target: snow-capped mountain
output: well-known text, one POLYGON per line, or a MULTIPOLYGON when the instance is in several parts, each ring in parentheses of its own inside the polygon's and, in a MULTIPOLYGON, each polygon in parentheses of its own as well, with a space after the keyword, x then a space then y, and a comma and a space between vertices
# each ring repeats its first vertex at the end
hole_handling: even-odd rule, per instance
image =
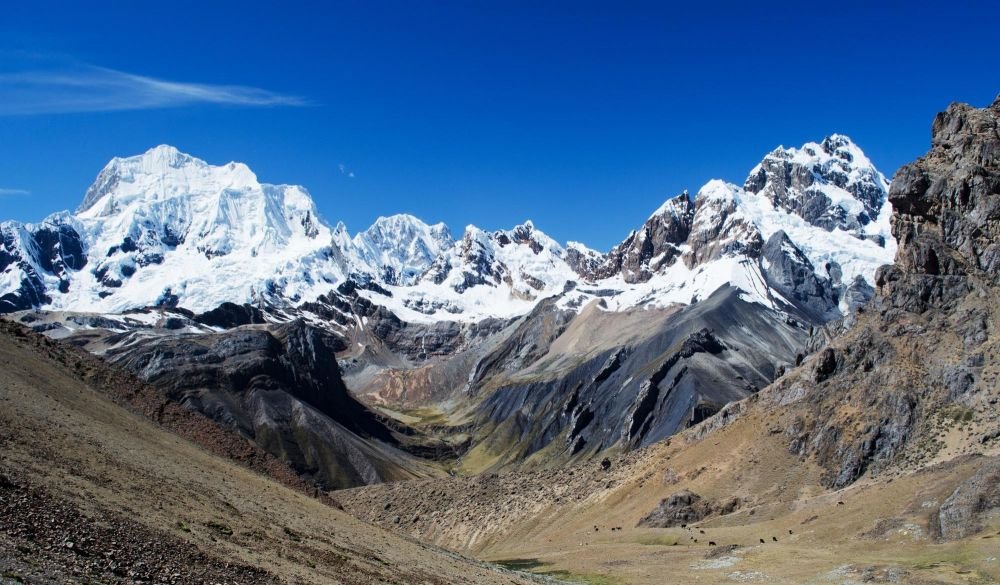
MULTIPOLYGON (((610 308, 618 310, 638 305, 684 304, 705 298, 724 284, 733 284, 742 290, 747 298, 772 306, 794 306, 824 321, 870 298, 876 268, 893 262, 896 246, 889 229, 888 182, 849 138, 835 134, 820 143, 808 143, 800 149, 777 148, 750 172, 743 188, 718 180, 709 181, 692 199, 686 192, 665 202, 647 221, 604 256, 577 244, 571 245, 566 258, 578 273, 599 284, 601 295, 610 308)), ((580 287, 575 304, 586 303, 592 295, 580 287)))
POLYGON ((250 302, 278 297, 295 301, 321 282, 328 285, 343 279, 343 274, 330 259, 331 230, 319 219, 312 199, 302 187, 261 184, 247 166, 237 162, 215 167, 168 146, 159 146, 139 156, 113 159, 101 172, 74 216, 59 215, 48 218, 42 225, 59 225, 68 239, 79 241, 87 260, 60 275, 49 270, 31 247, 8 248, 7 253, 18 258, 20 271, 37 275, 49 301, 42 304, 53 308, 100 312, 117 312, 141 306, 178 304, 196 310, 209 310, 224 300, 250 302))
POLYGON ((882 241, 890 237, 889 228, 891 208, 885 205, 889 183, 859 148, 846 136, 834 134, 820 143, 809 142, 799 149, 779 147, 766 156, 750 173, 744 184, 745 191, 766 196, 775 207, 800 216, 810 224, 830 231, 838 229, 882 241))
POLYGON ((388 217, 379 217, 372 226, 352 239, 349 246, 344 242, 339 245, 344 250, 352 250, 356 269, 364 274, 374 272, 381 282, 391 285, 406 286, 416 283, 424 273, 441 254, 453 247, 454 243, 449 228, 442 223, 430 226, 410 215, 399 214, 388 217))
POLYGON ((742 188, 719 180, 707 183, 693 198, 687 192, 667 201, 639 228, 606 254, 577 243, 561 246, 530 223, 491 233, 469 225, 457 240, 444 224, 429 225, 410 215, 385 216, 352 237, 342 223, 332 227, 319 217, 313 200, 303 187, 260 183, 251 170, 240 162, 214 166, 164 145, 134 157, 113 159, 100 173, 75 214, 59 213, 36 225, 5 222, 0 228, 0 312, 36 307, 112 314, 145 306, 177 306, 203 313, 227 301, 282 310, 317 300, 350 280, 359 285, 358 294, 395 312, 403 321, 476 320, 487 317, 509 318, 529 312, 540 299, 558 296, 561 307, 575 310, 597 300, 608 310, 693 303, 728 283, 738 288, 749 298, 772 307, 791 307, 827 318, 866 298, 877 266, 891 262, 896 248, 888 227, 887 181, 846 136, 835 135, 799 149, 776 149, 751 171, 742 188))

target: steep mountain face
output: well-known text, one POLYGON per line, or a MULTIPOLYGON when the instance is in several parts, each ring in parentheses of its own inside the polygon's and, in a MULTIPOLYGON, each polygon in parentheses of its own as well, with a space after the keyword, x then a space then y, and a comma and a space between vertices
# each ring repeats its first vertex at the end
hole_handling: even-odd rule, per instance
POLYGON ((830 231, 840 229, 851 232, 859 237, 869 237, 883 243, 891 211, 882 215, 889 183, 874 167, 861 150, 847 137, 836 134, 826 138, 822 143, 808 143, 800 149, 779 148, 771 153, 751 172, 744 185, 745 191, 766 196, 776 207, 798 215, 811 224, 830 231))
POLYGON ((64 294, 70 287, 71 271, 81 271, 87 262, 82 239, 73 219, 65 214, 55 214, 39 225, 20 225, 15 222, 0 223, 0 294, 0 313, 27 309, 48 304, 52 300, 48 293, 50 285, 64 294))
POLYGON ((395 215, 390 217, 379 217, 371 227, 355 236, 351 242, 351 247, 358 262, 356 267, 363 275, 369 267, 376 269, 375 277, 384 284, 398 286, 411 285, 418 281, 440 255, 454 244, 450 231, 443 223, 429 226, 411 216, 405 215, 395 215))
POLYGON ((38 303, 26 298, 15 304, 111 313, 148 306, 181 306, 200 311, 212 309, 226 301, 259 302, 278 297, 296 299, 307 292, 315 281, 332 283, 343 279, 335 264, 329 262, 331 231, 319 220, 312 200, 302 188, 261 184, 246 166, 235 162, 217 168, 164 145, 135 157, 112 160, 101 172, 75 215, 57 214, 38 226, 4 225, 6 256, 19 258, 19 272, 24 275, 19 286, 16 271, 5 272, 5 295, 11 289, 37 290, 38 303), (60 225, 59 258, 75 254, 73 262, 52 264, 54 248, 32 244, 44 238, 44 230, 60 225), (33 237, 8 237, 20 229, 33 237))
POLYGON ((103 354, 106 359, 121 366, 163 390, 167 398, 233 428, 319 486, 330 489, 430 475, 430 469, 400 450, 400 438, 347 392, 334 356, 340 341, 326 332, 295 321, 270 328, 239 327, 220 334, 163 336, 121 334, 108 340, 114 346, 103 354))
POLYGON ((593 280, 602 280, 620 275, 625 282, 632 284, 647 281, 661 269, 672 264, 681 252, 679 246, 687 241, 694 217, 694 206, 686 192, 668 201, 655 212, 639 230, 633 232, 622 242, 601 258, 595 252, 588 255, 586 249, 579 247, 573 251, 581 256, 580 261, 574 261, 574 269, 580 274, 593 280), (588 263, 583 263, 582 258, 589 256, 593 259, 588 263))
POLYGON ((434 451, 465 472, 520 464, 550 465, 650 444, 711 416, 726 404, 750 395, 799 362, 816 328, 865 304, 873 293, 875 269, 891 261, 896 242, 888 231, 887 182, 848 138, 836 135, 798 149, 777 149, 752 171, 743 187, 717 180, 668 200, 608 254, 572 242, 563 247, 529 221, 508 230, 486 231, 471 225, 456 239, 444 224, 429 225, 407 214, 380 218, 368 229, 351 237, 344 225, 327 226, 304 188, 263 184, 241 163, 213 166, 166 146, 108 163, 75 215, 59 214, 34 227, 4 223, 3 311, 43 307, 51 316, 23 315, 37 329, 73 338, 152 382, 174 399, 233 427, 309 477, 331 487, 433 473, 407 454, 434 451), (349 399, 339 378, 323 364, 342 363, 343 383, 370 408, 384 409, 378 418, 349 399), (288 344, 302 335, 309 353, 288 344))
POLYGON ((785 400, 819 416, 804 416, 785 431, 792 437, 790 449, 805 456, 813 456, 828 470, 827 483, 835 488, 849 484, 868 471, 881 471, 902 461, 917 464, 934 460, 955 441, 947 421, 958 420, 983 431, 983 436, 961 437, 986 444, 1000 433, 997 418, 996 360, 995 307, 1000 299, 997 220, 1000 216, 1000 99, 989 108, 979 109, 956 103, 937 116, 932 127, 932 148, 927 155, 899 170, 888 198, 894 209, 893 233, 900 245, 896 265, 882 268, 876 277, 879 290, 873 303, 857 317, 855 325, 821 351, 810 372, 784 379, 778 388, 785 400), (865 405, 864 423, 854 413, 836 406, 846 402, 865 405))

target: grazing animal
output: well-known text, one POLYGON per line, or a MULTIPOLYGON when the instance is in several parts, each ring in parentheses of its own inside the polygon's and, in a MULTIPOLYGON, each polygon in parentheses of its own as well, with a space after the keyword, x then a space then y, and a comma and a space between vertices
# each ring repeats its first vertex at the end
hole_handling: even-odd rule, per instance
POLYGON ((699 531, 701 534, 705 534, 705 531, 700 529, 699 531))
POLYGON ((699 541, 696 539, 694 539, 694 542, 696 543, 699 541))
POLYGON ((708 544, 711 546, 717 546, 716 543, 717 542, 711 541, 710 540, 708 544))
POLYGON ((788 532, 790 535, 794 533, 793 532, 790 528, 788 531, 788 532))
POLYGON ((765 542, 766 541, 762 538, 760 539, 759 539, 761 544, 764 544, 765 542))
POLYGON ((687 524, 683 524, 682 523, 681 528, 687 528, 687 524))
POLYGON ((772 536, 772 540, 775 542, 779 541, 778 540, 776 537, 772 536))
POLYGON ((838 500, 837 505, 845 505, 843 501, 839 501, 838 500))

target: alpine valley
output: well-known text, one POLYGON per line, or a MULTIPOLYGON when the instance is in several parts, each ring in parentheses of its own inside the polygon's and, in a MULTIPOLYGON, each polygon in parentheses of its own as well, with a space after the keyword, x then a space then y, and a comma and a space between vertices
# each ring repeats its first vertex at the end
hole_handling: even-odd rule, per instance
POLYGON ((100 172, 75 213, 54 213, 37 225, 2 224, 0 303, 6 312, 52 337, 67 338, 161 388, 173 400, 234 428, 327 489, 452 472, 478 472, 516 466, 549 466, 651 444, 705 419, 730 402, 750 396, 800 360, 817 328, 852 311, 872 298, 875 269, 892 261, 897 246, 889 230, 888 182, 848 137, 837 135, 795 149, 777 148, 750 172, 743 186, 712 180, 696 192, 670 198, 607 254, 573 242, 562 247, 530 222, 493 233, 469 225, 458 238, 444 224, 430 225, 407 214, 384 217, 352 237, 343 224, 327 225, 304 187, 263 184, 244 164, 211 165, 166 145, 111 162, 100 172))
MULTIPOLYGON (((527 569, 576 582, 948 583, 985 583, 1000 576, 996 545, 1000 491, 995 341, 1000 199, 1000 101, 983 110, 956 103, 934 121, 931 152, 887 180, 850 138, 841 134, 768 153, 740 185, 715 180, 666 200, 607 253, 552 239, 530 221, 499 231, 431 225, 407 214, 382 217, 361 233, 324 221, 304 187, 265 184, 240 162, 214 166, 167 145, 107 163, 74 212, 58 212, 35 224, 0 224, 0 311, 7 315, 0 352, 72 385, 70 402, 51 390, 52 406, 16 398, 32 377, 11 366, 5 399, 20 404, 0 442, 24 446, 10 461, 28 462, 34 428, 63 425, 53 412, 74 407, 86 385, 141 413, 149 450, 186 477, 163 501, 146 523, 184 526, 175 537, 206 547, 226 546, 249 567, 314 575, 318 558, 339 569, 298 583, 351 574, 340 559, 394 550, 393 564, 413 567, 405 582, 520 582, 527 569), (268 557, 250 516, 267 517, 265 501, 240 501, 240 484, 225 486, 226 505, 214 506, 207 481, 183 472, 183 457, 148 419, 208 451, 242 465, 239 472, 200 462, 221 478, 251 470, 284 487, 273 532, 294 545, 268 557), (193 501, 203 519, 170 517, 175 501, 193 501), (315 517, 295 513, 292 496, 304 499, 315 517), (504 563, 508 572, 457 553, 504 563), (370 524, 344 520, 338 506, 370 524)), ((112 433, 121 448, 113 455, 85 450, 66 466, 101 464, 139 448, 112 433)), ((0 496, 34 481, 50 486, 58 475, 0 476, 0 496)), ((56 433, 98 434, 79 408, 56 433)), ((162 470, 142 464, 135 488, 154 489, 162 470)), ((386 582, 381 562, 372 560, 360 582, 386 582)), ((86 416, 109 425, 105 405, 86 416)), ((104 494, 102 482, 84 478, 80 485, 104 494)))

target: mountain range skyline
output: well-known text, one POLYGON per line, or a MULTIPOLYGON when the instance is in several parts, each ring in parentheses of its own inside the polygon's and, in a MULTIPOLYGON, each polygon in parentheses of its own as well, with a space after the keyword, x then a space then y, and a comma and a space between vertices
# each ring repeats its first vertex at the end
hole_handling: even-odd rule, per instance
POLYGON ((316 197, 320 213, 355 227, 371 225, 378 216, 405 212, 434 222, 502 229, 531 218, 557 240, 582 239, 596 249, 608 249, 650 205, 716 177, 738 183, 764 152, 840 132, 852 137, 887 175, 915 156, 928 137, 925 121, 952 99, 982 105, 992 101, 996 88, 983 75, 1000 57, 997 45, 967 32, 966 13, 997 14, 995 5, 963 1, 963 10, 943 12, 930 5, 844 3, 822 13, 729 3, 679 6, 649 5, 618 11, 597 3, 553 3, 522 10, 503 4, 452 5, 429 11, 406 3, 337 3, 303 12, 262 3, 209 6, 183 1, 139 12, 124 2, 87 7, 56 1, 41 19, 35 6, 10 6, 0 24, 0 207, 4 218, 38 222, 41 209, 72 209, 100 167, 113 157, 140 153, 158 144, 171 144, 215 164, 242 160, 269 182, 302 184, 316 197), (571 207, 601 211, 571 218, 564 211, 571 207))
MULTIPOLYGON (((491 223, 479 224, 460 220, 454 223, 420 215, 407 210, 377 209, 377 204, 373 205, 374 218, 368 224, 351 224, 334 210, 332 215, 322 212, 322 204, 327 197, 322 193, 317 193, 304 183, 293 181, 272 181, 269 177, 259 176, 254 166, 236 158, 213 161, 172 144, 160 143, 140 152, 117 155, 108 160, 106 166, 120 160, 147 156, 158 151, 168 151, 217 167, 236 165, 246 168, 248 172, 263 183, 284 186, 292 186, 302 189, 317 206, 318 216, 332 227, 342 229, 352 237, 377 226, 383 221, 402 216, 416 219, 430 227, 442 227, 452 235, 459 235, 468 228, 475 228, 487 231, 498 231, 527 224, 539 227, 548 234, 548 229, 532 216, 532 207, 525 208, 520 219, 508 224, 491 223)), ((74 200, 66 198, 68 205, 61 208, 42 208, 32 206, 36 211, 36 216, 24 218, 12 212, 0 217, 0 221, 15 221, 26 224, 39 224, 51 215, 63 213, 74 214, 89 208, 88 195, 101 178, 98 174, 87 183, 74 200)), ((721 181, 732 184, 741 184, 754 166, 750 165, 741 175, 730 178, 715 176, 706 177, 701 182, 687 186, 673 193, 664 193, 659 197, 653 197, 646 204, 647 216, 650 209, 661 208, 681 194, 693 198, 699 187, 711 181, 721 181)), ((620 232, 605 247, 589 241, 577 234, 571 234, 566 239, 553 238, 562 245, 580 244, 589 249, 605 253, 620 242, 620 232)), ((33 196, 32 191, 19 189, 1 189, 0 198, 7 197, 7 202, 33 196)), ((779 151, 799 148, 779 143, 771 150, 759 154, 755 161, 779 151)), ((834 137, 843 136, 854 145, 849 135, 831 132, 818 142, 834 137)), ((631 222, 625 232, 634 227, 638 214, 631 222)), ((338 168, 336 172, 343 174, 351 172, 338 168)), ((891 180, 891 174, 886 174, 887 179, 891 180)), ((876 163, 873 168, 881 169, 876 163)), ((806 144, 818 144, 811 141, 806 144)))
POLYGON ((486 230, 470 224, 460 231, 404 214, 381 217, 366 229, 350 233, 344 223, 323 218, 312 195, 302 186, 267 184, 243 163, 212 164, 165 144, 134 156, 113 158, 97 176, 74 212, 56 211, 40 223, 0 222, 0 312, 34 307, 110 314, 156 306, 206 312, 227 303, 252 304, 283 320, 294 314, 323 322, 313 305, 328 303, 331 295, 357 294, 411 322, 475 321, 524 315, 546 300, 571 313, 594 303, 612 311, 693 304, 728 286, 741 291, 744 299, 766 307, 795 306, 819 320, 842 314, 871 293, 876 268, 892 262, 897 245, 889 229, 888 181, 850 137, 837 134, 795 148, 775 148, 750 169, 742 186, 717 179, 668 199, 607 252, 596 251, 577 239, 560 244, 528 220, 507 229, 486 230))

